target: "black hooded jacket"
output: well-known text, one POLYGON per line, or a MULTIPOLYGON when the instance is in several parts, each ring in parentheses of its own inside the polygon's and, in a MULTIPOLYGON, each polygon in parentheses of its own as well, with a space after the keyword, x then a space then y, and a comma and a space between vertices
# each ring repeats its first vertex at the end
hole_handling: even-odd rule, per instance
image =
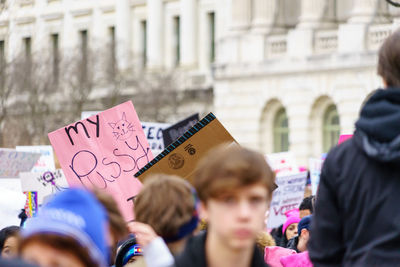
POLYGON ((311 225, 310 240, 308 246, 310 258, 315 266, 400 266, 400 89, 388 89, 377 91, 367 102, 361 112, 360 117, 356 124, 356 130, 353 137, 330 151, 323 165, 316 201, 315 215, 311 225))
MULTIPOLYGON (((206 231, 192 237, 188 240, 185 248, 183 252, 179 256, 175 258, 175 267, 207 267, 207 264, 205 251, 206 231)), ((263 257, 259 251, 255 244, 254 247, 254 251, 250 267, 266 267, 268 266, 264 261, 263 257)))

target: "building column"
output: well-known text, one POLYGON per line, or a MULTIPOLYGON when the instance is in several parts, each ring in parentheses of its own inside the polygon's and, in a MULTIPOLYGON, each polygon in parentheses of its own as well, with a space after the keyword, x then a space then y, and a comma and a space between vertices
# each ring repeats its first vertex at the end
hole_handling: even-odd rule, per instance
POLYGON ((157 69, 162 67, 163 59, 163 27, 163 14, 162 10, 163 8, 163 4, 162 0, 147 0, 147 31, 148 35, 147 40, 147 55, 146 53, 147 61, 147 67, 150 69, 157 69))
POLYGON ((335 26, 335 0, 302 0, 301 5, 301 15, 299 19, 299 24, 296 26, 299 28, 310 28, 314 29, 319 28, 327 28, 335 26))
POLYGON ((245 0, 232 0, 232 11, 231 9, 232 15, 232 29, 237 30, 244 30, 248 29, 250 25, 251 15, 251 1, 245 0))
POLYGON ((123 71, 128 69, 131 63, 131 49, 130 51, 131 43, 131 32, 130 27, 131 23, 130 18, 131 9, 130 8, 130 0, 117 0, 116 3, 116 23, 115 27, 116 57, 119 69, 123 71))
POLYGON ((268 33, 280 31, 283 31, 284 25, 283 8, 283 4, 282 0, 253 0, 253 15, 252 26, 255 31, 264 33, 268 33))
POLYGON ((197 53, 197 17, 196 9, 197 11, 197 6, 196 0, 181 0, 180 11, 181 24, 180 22, 181 32, 180 37, 181 56, 180 58, 182 67, 193 67, 198 62, 196 57, 197 53))
POLYGON ((376 0, 354 0, 352 11, 349 18, 348 23, 381 23, 388 22, 388 7, 386 1, 376 0))
POLYGON ((368 28, 371 24, 380 23, 389 23, 387 2, 379 0, 354 0, 351 13, 347 23, 339 26, 338 41, 338 49, 340 53, 354 53, 361 52, 367 49, 367 41, 368 28))

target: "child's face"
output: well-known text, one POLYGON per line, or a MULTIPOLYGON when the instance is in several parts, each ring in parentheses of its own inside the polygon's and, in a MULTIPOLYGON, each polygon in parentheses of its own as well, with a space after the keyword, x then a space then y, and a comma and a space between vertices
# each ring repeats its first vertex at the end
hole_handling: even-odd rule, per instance
POLYGON ((84 267, 84 264, 80 261, 78 257, 73 254, 69 252, 59 250, 51 247, 52 246, 45 245, 41 243, 36 242, 32 242, 27 244, 22 251, 21 255, 24 260, 30 263, 36 264, 41 267, 49 267, 53 266, 66 267, 84 267))
POLYGON ((268 193, 266 188, 260 184, 254 184, 222 195, 216 199, 209 199, 207 203, 201 211, 201 216, 208 221, 208 235, 214 235, 214 239, 234 250, 237 250, 254 247, 256 235, 259 231, 263 230, 265 213, 268 207, 268 193))

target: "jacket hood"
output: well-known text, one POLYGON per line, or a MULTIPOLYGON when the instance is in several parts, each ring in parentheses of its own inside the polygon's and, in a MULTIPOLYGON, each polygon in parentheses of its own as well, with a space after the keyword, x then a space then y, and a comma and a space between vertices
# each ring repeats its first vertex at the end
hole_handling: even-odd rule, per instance
POLYGON ((389 88, 387 89, 380 89, 376 91, 366 103, 361 111, 359 120, 356 123, 355 141, 368 156, 382 162, 387 162, 400 161, 400 88, 389 88))

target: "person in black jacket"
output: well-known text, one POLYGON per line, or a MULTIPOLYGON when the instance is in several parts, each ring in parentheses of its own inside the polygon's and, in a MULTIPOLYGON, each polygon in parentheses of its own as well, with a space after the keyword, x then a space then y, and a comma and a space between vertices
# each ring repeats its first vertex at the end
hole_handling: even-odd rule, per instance
POLYGON ((266 266, 262 255, 256 245, 256 238, 258 234, 264 227, 264 215, 268 208, 274 186, 274 173, 268 165, 262 155, 247 149, 232 145, 219 147, 210 151, 197 168, 193 182, 200 200, 199 211, 200 217, 206 220, 208 224, 207 231, 189 239, 182 254, 178 255, 175 261, 176 267, 194 267, 198 266, 205 267, 229 267, 233 266, 244 267, 262 267, 266 266))
POLYGON ((321 174, 314 216, 311 227, 311 236, 308 247, 310 258, 315 266, 399 266, 400 260, 400 108, 400 32, 396 31, 385 40, 379 52, 378 73, 383 79, 385 89, 379 89, 370 98, 361 110, 360 117, 356 123, 356 129, 353 137, 330 151, 325 161, 321 174))

